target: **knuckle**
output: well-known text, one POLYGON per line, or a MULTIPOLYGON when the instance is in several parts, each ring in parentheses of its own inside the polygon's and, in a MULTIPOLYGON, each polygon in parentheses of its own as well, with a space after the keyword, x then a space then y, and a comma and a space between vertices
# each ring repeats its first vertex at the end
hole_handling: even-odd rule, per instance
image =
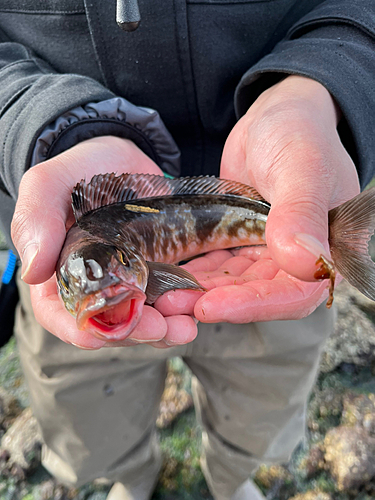
POLYGON ((293 217, 293 220, 297 221, 301 227, 301 231, 305 227, 315 227, 318 232, 323 234, 327 231, 328 219, 328 205, 322 201, 320 197, 319 197, 310 193, 308 194, 298 195, 287 201, 279 215, 282 220, 284 214, 286 219, 287 218, 293 217))
POLYGON ((304 220, 308 220, 315 225, 318 225, 322 227, 326 226, 328 219, 327 215, 328 213, 327 207, 315 201, 316 200, 300 200, 296 206, 289 211, 293 214, 293 212, 304 220))
POLYGON ((27 242, 25 237, 28 232, 29 224, 29 211, 26 207, 24 208, 17 206, 11 224, 11 236, 14 243, 18 251, 21 253, 22 247, 27 242))

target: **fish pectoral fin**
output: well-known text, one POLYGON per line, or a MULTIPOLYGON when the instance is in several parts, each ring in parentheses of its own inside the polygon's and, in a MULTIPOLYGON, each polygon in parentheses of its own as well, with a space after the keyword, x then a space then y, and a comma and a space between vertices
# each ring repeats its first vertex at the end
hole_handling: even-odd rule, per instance
POLYGON ((183 289, 206 291, 204 287, 200 285, 193 275, 184 269, 175 265, 153 262, 147 262, 149 273, 148 283, 146 289, 146 303, 153 304, 159 296, 170 290, 183 289))

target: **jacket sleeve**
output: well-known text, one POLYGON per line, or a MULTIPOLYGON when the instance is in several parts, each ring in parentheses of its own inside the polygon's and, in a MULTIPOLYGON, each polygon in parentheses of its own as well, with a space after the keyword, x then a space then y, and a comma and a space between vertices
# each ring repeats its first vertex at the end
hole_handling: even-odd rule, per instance
POLYGON ((60 74, 25 47, 17 43, 5 42, 0 45, 0 190, 16 199, 21 178, 25 171, 34 163, 52 157, 79 142, 100 135, 114 135, 131 139, 162 168, 175 176, 178 172, 179 151, 156 111, 135 106, 124 99, 117 98, 114 94, 98 82, 88 77, 75 74, 60 74))
POLYGON ((322 3, 299 21, 290 29, 285 39, 278 44, 271 53, 267 55, 245 73, 236 89, 235 102, 237 115, 241 116, 264 90, 274 84, 287 74, 296 74, 312 78, 324 85, 335 99, 341 109, 344 118, 340 123, 338 128, 342 142, 353 159, 357 167, 362 188, 370 181, 375 172, 375 76, 375 3, 371 0, 330 0, 322 3))
POLYGON ((174 140, 162 121, 159 114, 153 109, 134 105, 122 97, 117 97, 103 101, 90 103, 72 109, 60 116, 53 122, 47 125, 37 139, 31 159, 31 166, 53 157, 79 143, 95 136, 112 135, 130 139, 163 169, 165 174, 176 176, 180 174, 180 152, 174 140))

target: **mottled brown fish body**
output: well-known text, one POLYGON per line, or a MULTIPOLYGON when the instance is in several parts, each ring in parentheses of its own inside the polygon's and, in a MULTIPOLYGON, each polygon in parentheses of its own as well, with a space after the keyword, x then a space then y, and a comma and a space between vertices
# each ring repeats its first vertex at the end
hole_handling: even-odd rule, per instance
POLYGON ((239 246, 264 244, 265 225, 269 208, 266 204, 235 196, 205 195, 176 195, 157 198, 135 200, 130 203, 120 203, 107 206, 83 216, 80 220, 80 227, 114 245, 126 246, 141 254, 146 261, 175 263, 218 248, 231 248, 239 246))

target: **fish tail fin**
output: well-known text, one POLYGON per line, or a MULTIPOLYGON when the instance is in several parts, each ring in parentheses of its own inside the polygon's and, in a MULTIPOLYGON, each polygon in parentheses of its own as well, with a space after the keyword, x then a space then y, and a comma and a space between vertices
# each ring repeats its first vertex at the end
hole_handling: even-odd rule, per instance
POLYGON ((369 254, 368 243, 375 230, 375 188, 370 188, 357 196, 329 212, 329 240, 331 253, 335 267, 340 274, 352 285, 367 297, 375 301, 375 265, 369 254))

